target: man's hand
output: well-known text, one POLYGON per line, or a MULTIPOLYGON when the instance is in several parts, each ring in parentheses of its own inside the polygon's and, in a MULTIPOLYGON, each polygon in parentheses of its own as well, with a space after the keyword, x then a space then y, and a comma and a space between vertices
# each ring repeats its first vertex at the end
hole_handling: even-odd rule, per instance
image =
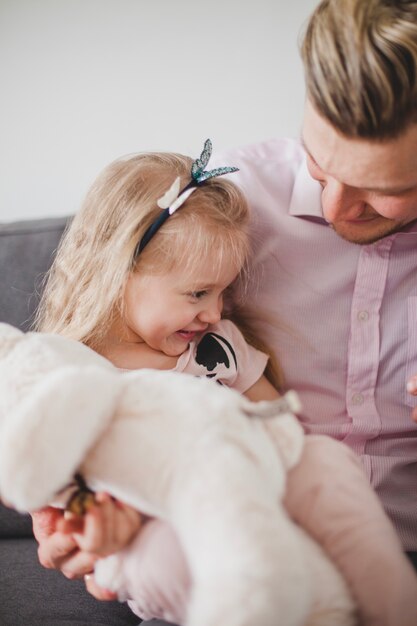
MULTIPOLYGON (((409 379, 407 383, 407 392, 414 396, 417 396, 417 375, 409 379)), ((411 415, 412 419, 417 422, 417 407, 415 407, 412 412, 411 415)))

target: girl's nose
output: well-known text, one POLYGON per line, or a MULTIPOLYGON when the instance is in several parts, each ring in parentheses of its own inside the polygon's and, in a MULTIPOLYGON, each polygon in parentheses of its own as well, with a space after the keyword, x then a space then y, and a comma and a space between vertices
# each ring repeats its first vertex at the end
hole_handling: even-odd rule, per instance
POLYGON ((204 322, 204 323, 213 324, 217 323, 221 318, 221 315, 223 306, 222 297, 212 302, 201 311, 199 315, 200 320, 204 322))

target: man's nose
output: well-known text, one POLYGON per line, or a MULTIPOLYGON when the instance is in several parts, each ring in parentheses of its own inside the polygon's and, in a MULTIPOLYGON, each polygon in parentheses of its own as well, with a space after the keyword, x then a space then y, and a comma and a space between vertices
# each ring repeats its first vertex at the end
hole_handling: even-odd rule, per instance
POLYGON ((323 214, 326 220, 330 223, 340 220, 351 220, 358 219, 362 214, 367 206, 362 191, 356 188, 344 184, 334 179, 328 179, 323 189, 322 196, 322 204, 323 214))

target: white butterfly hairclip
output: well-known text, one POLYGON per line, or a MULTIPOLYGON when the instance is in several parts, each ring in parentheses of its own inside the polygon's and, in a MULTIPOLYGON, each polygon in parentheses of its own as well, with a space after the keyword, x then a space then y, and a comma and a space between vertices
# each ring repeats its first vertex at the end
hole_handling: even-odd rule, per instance
POLYGON ((237 167, 222 167, 207 171, 204 169, 207 165, 212 152, 212 144, 210 139, 206 139, 201 156, 192 163, 191 172, 191 181, 180 191, 180 177, 176 178, 168 190, 157 200, 157 204, 163 211, 159 216, 146 231, 135 249, 134 258, 136 258, 156 233, 169 216, 175 212, 195 190, 200 185, 211 178, 238 171, 237 167))
POLYGON ((162 197, 158 199, 157 204, 161 209, 167 209, 170 216, 180 207, 196 188, 196 187, 185 188, 180 194, 180 177, 177 177, 174 182, 168 190, 162 197))

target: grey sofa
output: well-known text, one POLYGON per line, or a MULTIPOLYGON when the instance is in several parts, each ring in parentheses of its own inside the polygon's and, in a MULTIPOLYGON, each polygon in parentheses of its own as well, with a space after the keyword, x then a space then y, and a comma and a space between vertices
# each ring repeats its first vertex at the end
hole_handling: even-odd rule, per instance
MULTIPOLYGON (((37 545, 32 534, 30 517, 18 514, 0 505, 0 626, 94 626, 99 625, 120 626, 137 625, 140 621, 126 606, 117 602, 98 602, 85 591, 82 581, 69 581, 60 573, 42 568, 37 561, 37 545)), ((11 223, 0 225, 0 321, 8 322, 25 330, 29 327, 32 316, 37 304, 43 276, 49 266, 67 220, 62 218, 11 223)))

